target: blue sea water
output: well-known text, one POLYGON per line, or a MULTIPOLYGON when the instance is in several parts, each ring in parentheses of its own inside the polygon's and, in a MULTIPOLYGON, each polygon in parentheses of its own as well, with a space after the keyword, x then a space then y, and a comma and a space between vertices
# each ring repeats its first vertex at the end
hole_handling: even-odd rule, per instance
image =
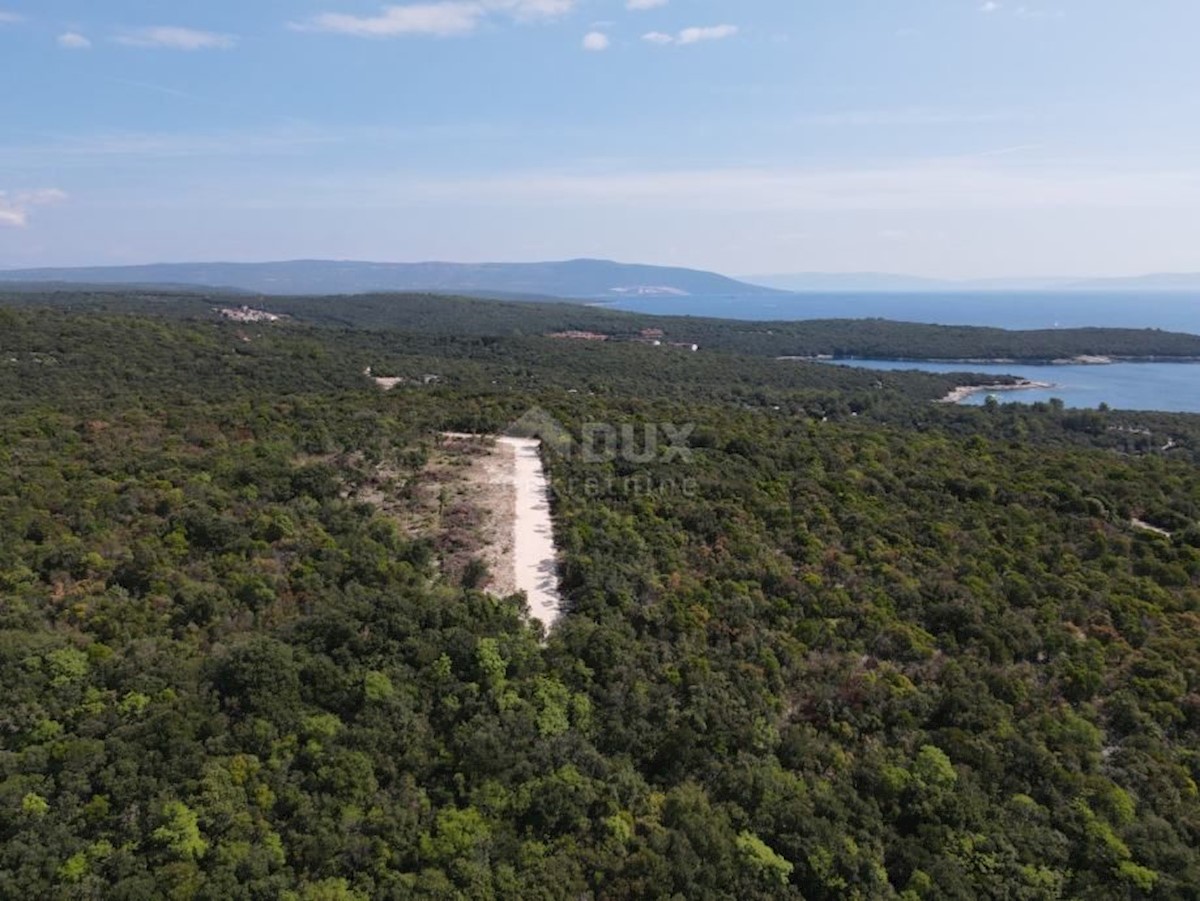
POLYGON ((1200 292, 1154 293, 1116 292, 970 292, 962 293, 837 293, 727 297, 635 297, 604 305, 611 308, 657 315, 684 315, 764 321, 840 318, 882 318, 900 321, 953 325, 988 326, 1009 329, 1040 329, 1086 327, 1152 328, 1200 334, 1200 292))
MULTIPOLYGON (((689 315, 764 321, 839 318, 875 318, 935 324, 985 326, 1019 330, 1088 327, 1151 328, 1200 334, 1200 293, 1071 292, 970 292, 966 293, 835 293, 761 297, 629 298, 607 307, 658 315, 689 315)), ((1070 407, 1094 408, 1103 403, 1118 409, 1200 413, 1200 364, 1119 363, 1103 366, 1050 366, 899 363, 899 361, 855 361, 852 365, 875 369, 915 369, 938 372, 967 370, 994 375, 1013 375, 1054 384, 1054 389, 1007 392, 998 396, 1002 402, 1033 402, 1057 397, 1070 407)), ((974 395, 966 403, 984 404, 986 395, 974 395)))
MULTIPOLYGON (((839 364, 874 370, 916 370, 928 372, 968 371, 990 375, 1011 375, 1054 385, 1049 389, 1033 389, 996 393, 1000 403, 1031 403, 1058 398, 1071 408, 1096 408, 1103 402, 1115 409, 1200 413, 1200 364, 1178 363, 1115 363, 1107 365, 996 365, 925 363, 871 360, 840 361, 839 364)), ((987 395, 981 392, 968 398, 964 403, 979 405, 985 403, 987 395)))

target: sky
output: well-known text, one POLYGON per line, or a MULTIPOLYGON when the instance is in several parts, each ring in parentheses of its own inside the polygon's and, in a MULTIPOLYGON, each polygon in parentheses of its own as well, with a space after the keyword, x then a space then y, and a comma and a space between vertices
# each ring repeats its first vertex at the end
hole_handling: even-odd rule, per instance
POLYGON ((1094 276, 1200 271, 1200 4, 1193 0, 499 0, 434 0, 395 4, 358 0, 0 0, 0 268, 189 261, 319 258, 391 261, 525 261, 593 257, 711 269, 731 274, 880 271, 939 277, 1094 276))

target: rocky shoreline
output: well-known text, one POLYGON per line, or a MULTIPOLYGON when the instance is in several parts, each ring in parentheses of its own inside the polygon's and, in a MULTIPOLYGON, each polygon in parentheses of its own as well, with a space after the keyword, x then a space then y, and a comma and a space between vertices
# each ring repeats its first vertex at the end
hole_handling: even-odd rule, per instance
POLYGON ((979 393, 994 393, 1027 390, 1046 390, 1055 387, 1052 383, 1022 379, 1016 382, 1007 384, 971 385, 957 387, 938 402, 945 404, 959 404, 979 393))

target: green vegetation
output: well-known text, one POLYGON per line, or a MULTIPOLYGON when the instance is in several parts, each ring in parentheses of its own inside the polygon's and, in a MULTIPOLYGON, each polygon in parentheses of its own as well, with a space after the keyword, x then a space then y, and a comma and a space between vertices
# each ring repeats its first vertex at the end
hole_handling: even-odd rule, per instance
POLYGON ((562 323, 520 306, 531 328, 461 327, 480 307, 458 304, 398 331, 181 321, 176 303, 111 297, 64 309, 0 310, 0 898, 255 899, 758 899, 1195 898, 1200 879, 1200 422, 1193 417, 1011 406, 974 409, 935 406, 954 377, 866 372, 722 353, 544 339, 562 323), (687 462, 549 456, 568 613, 548 638, 524 615, 519 599, 494 599, 443 573, 441 548, 393 506, 363 503, 367 487, 403 497, 426 466, 438 429, 496 431, 537 405, 581 438, 585 423, 694 423, 687 462), (407 380, 385 394, 362 375, 365 367, 407 380), (1172 535, 1131 528, 1135 518, 1172 535))
POLYGON ((38 294, 9 291, 0 285, 0 306, 55 305, 76 309, 164 314, 214 319, 214 308, 247 304, 307 323, 342 328, 387 330, 441 337, 528 337, 575 330, 609 335, 618 340, 635 338, 643 329, 663 329, 665 340, 699 345, 705 350, 767 357, 827 355, 848 358, 1048 361, 1081 356, 1104 356, 1128 358, 1200 359, 1200 336, 1151 330, 1069 329, 1019 332, 988 328, 925 325, 866 319, 752 322, 686 317, 656 317, 564 303, 511 302, 418 294, 387 294, 337 297, 257 298, 190 292, 77 290, 38 294))

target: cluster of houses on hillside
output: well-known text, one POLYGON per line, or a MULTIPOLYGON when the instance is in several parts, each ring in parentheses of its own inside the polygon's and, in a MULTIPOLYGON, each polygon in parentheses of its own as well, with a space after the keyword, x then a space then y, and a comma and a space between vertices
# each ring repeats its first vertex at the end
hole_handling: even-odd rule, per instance
POLYGON ((622 342, 641 343, 656 347, 666 347, 679 348, 695 352, 699 352, 699 344, 687 342, 673 342, 665 340, 666 336, 662 329, 647 328, 642 330, 634 337, 624 337, 589 331, 571 330, 554 333, 547 336, 555 339, 602 342, 622 342))
POLYGON ((220 308, 216 311, 221 317, 230 321, 242 323, 267 323, 280 321, 283 317, 263 310, 255 309, 244 305, 240 307, 220 308))

